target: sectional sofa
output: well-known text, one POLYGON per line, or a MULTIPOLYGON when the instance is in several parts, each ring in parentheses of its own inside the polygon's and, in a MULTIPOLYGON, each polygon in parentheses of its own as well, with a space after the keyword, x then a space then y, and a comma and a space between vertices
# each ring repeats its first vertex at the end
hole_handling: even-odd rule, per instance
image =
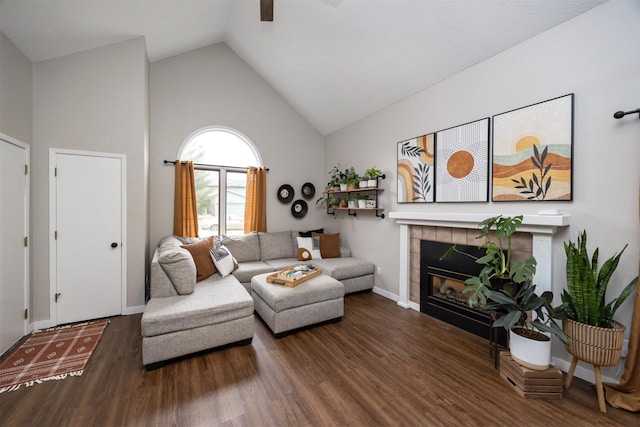
MULTIPOLYGON (((249 344, 253 338, 254 315, 254 303, 251 296, 251 280, 255 275, 277 271, 302 262, 298 258, 298 237, 309 235, 295 231, 251 233, 239 236, 226 236, 204 239, 198 239, 169 236, 161 239, 153 255, 150 276, 150 297, 141 320, 143 364, 149 368, 155 367, 170 359, 208 349, 235 344, 249 344), (222 244, 227 248, 236 262, 234 271, 225 277, 211 270, 213 264, 208 251, 208 247, 220 247, 222 244)), ((324 273, 343 283, 345 294, 373 289, 375 265, 369 262, 351 257, 349 249, 340 246, 335 257, 303 261, 321 268, 324 273)))

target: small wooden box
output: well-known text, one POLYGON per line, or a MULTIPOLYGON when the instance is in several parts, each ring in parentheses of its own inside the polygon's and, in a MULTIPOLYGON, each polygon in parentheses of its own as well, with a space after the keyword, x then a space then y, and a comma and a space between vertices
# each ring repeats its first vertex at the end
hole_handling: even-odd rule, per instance
POLYGON ((278 278, 278 273, 268 275, 266 279, 267 283, 274 283, 282 285, 289 287, 294 287, 299 285, 311 279, 312 278, 322 274, 322 268, 317 267, 312 271, 303 275, 304 276, 295 280, 289 280, 278 278))
POLYGON ((514 361, 508 351, 502 351, 500 354, 500 376, 521 396, 525 398, 554 399, 562 399, 563 387, 563 372, 555 368, 550 368, 544 371, 538 371, 526 368, 514 361))

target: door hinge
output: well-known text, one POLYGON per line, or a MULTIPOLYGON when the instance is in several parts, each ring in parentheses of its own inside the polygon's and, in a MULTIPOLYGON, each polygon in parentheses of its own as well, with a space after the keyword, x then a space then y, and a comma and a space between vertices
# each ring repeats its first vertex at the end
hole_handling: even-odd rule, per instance
POLYGON ((24 246, 27 247, 28 247, 28 238, 26 235, 24 238, 24 246))
POLYGON ((28 164, 25 164, 25 175, 28 175, 28 164))
POLYGON ((61 293, 56 293, 54 294, 55 300, 56 304, 57 303, 59 298, 61 295, 61 293))
POLYGON ((57 167, 55 167, 54 170, 54 177, 57 177, 57 167))
POLYGON ((28 308, 25 308, 24 313, 24 319, 27 320, 28 318, 28 308))
POLYGON ((58 234, 57 235, 57 231, 58 230, 54 231, 54 240, 57 240, 58 234))

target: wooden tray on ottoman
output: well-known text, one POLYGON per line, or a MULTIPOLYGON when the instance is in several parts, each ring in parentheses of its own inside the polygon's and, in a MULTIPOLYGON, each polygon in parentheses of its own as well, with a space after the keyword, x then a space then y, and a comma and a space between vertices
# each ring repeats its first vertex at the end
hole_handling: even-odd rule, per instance
POLYGON ((288 269, 282 271, 271 274, 266 278, 267 283, 273 283, 283 285, 289 287, 294 287, 299 285, 317 276, 322 274, 322 269, 316 266, 312 271, 304 273, 303 276, 296 279, 291 280, 280 278, 277 276, 288 269))
POLYGON ((500 354, 500 376, 521 396, 525 398, 554 399, 562 399, 563 393, 563 372, 555 368, 551 367, 543 371, 538 371, 526 368, 514 361, 508 351, 502 351, 500 354))

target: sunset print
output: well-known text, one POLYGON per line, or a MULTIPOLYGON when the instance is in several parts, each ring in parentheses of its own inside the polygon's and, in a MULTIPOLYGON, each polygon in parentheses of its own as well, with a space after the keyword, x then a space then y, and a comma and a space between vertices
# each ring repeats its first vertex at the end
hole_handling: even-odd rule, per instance
POLYGON ((573 94, 557 98, 494 116, 493 121, 494 128, 493 145, 493 166, 492 171, 493 201, 572 201, 572 156, 573 94))

